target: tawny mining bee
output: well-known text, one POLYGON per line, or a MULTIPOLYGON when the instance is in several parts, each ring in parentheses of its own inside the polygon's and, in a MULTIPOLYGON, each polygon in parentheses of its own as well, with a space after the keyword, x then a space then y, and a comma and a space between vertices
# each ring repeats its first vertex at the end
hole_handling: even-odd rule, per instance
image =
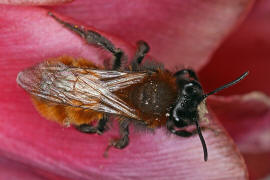
POLYGON ((49 13, 56 21, 62 24, 67 28, 81 36, 87 43, 104 49, 112 53, 114 57, 114 61, 111 69, 106 69, 98 66, 84 59, 76 59, 69 57, 63 57, 53 60, 49 60, 29 68, 19 73, 17 79, 17 83, 23 88, 31 94, 34 103, 37 109, 45 118, 53 120, 63 124, 67 122, 75 126, 80 131, 86 133, 95 133, 102 134, 110 117, 114 117, 119 120, 120 132, 120 138, 112 142, 110 146, 121 149, 127 146, 129 142, 129 126, 130 122, 138 122, 152 129, 166 126, 169 132, 182 137, 189 137, 195 134, 199 135, 203 147, 204 155, 204 160, 207 161, 207 148, 199 124, 199 116, 198 107, 206 97, 232 85, 235 84, 247 76, 248 71, 235 80, 205 95, 194 71, 190 69, 183 69, 173 73, 163 68, 141 64, 145 54, 149 51, 149 47, 147 43, 143 41, 137 42, 137 50, 134 59, 129 66, 123 67, 122 61, 124 53, 121 49, 117 48, 107 39, 97 32, 85 29, 64 21, 49 13), (184 128, 194 124, 197 128, 190 132, 184 128))

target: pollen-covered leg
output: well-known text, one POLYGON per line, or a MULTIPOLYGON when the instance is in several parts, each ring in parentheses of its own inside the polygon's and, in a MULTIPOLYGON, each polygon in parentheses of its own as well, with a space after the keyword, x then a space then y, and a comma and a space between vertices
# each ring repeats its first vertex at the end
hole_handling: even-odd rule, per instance
POLYGON ((174 75, 175 77, 179 77, 179 78, 183 76, 188 75, 189 77, 195 79, 193 80, 198 80, 198 78, 195 72, 191 69, 181 69, 183 70, 177 71, 174 75))
POLYGON ((106 131, 106 125, 108 121, 108 117, 107 115, 103 115, 103 119, 102 117, 98 122, 98 125, 97 126, 93 126, 88 124, 83 124, 75 127, 81 132, 86 133, 92 133, 103 134, 104 131, 106 131))
POLYGON ((78 26, 64 21, 60 19, 50 12, 48 14, 54 18, 55 20, 61 24, 62 24, 67 28, 79 35, 89 44, 91 44, 102 48, 110 52, 114 55, 115 58, 113 66, 113 70, 118 70, 121 66, 121 59, 123 55, 123 53, 121 49, 115 47, 110 40, 107 39, 97 32, 90 30, 88 30, 81 26, 81 27, 78 26))
POLYGON ((149 45, 144 41, 138 41, 137 44, 137 48, 136 53, 133 60, 131 66, 132 64, 132 70, 138 70, 139 65, 140 65, 146 53, 148 53, 150 49, 149 45))

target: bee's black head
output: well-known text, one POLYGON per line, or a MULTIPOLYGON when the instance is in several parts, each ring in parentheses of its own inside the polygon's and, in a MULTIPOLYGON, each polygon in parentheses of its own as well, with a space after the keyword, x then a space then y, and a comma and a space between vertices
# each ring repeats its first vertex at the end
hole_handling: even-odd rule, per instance
POLYGON ((177 84, 179 89, 178 96, 177 100, 172 108, 170 113, 169 120, 174 126, 178 128, 182 128, 186 127, 190 125, 196 125, 198 135, 199 135, 204 151, 204 156, 205 162, 207 159, 207 150, 205 142, 203 137, 201 131, 199 124, 199 118, 198 107, 204 99, 210 95, 214 94, 219 91, 235 84, 241 80, 246 76, 247 76, 248 72, 245 73, 241 76, 235 80, 216 89, 210 93, 204 94, 203 90, 197 78, 195 73, 191 70, 181 70, 175 74, 177 84))
POLYGON ((197 108, 203 99, 203 91, 201 86, 198 81, 194 80, 186 81, 188 80, 181 80, 181 83, 179 80, 178 83, 181 89, 179 93, 176 104, 172 110, 170 118, 174 118, 173 119, 175 126, 179 128, 194 124, 195 120, 196 122, 198 118, 198 112, 197 108))

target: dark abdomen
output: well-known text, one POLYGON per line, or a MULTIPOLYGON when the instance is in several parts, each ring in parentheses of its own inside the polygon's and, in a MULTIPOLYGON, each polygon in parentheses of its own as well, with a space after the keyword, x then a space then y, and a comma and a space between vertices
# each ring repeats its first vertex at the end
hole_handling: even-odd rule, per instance
POLYGON ((170 108, 172 104, 175 100, 176 98, 176 94, 172 87, 171 87, 169 83, 162 81, 159 79, 148 78, 150 79, 143 82, 145 83, 139 84, 133 88, 129 94, 129 98, 132 103, 135 107, 136 109, 140 111, 145 121, 149 122, 150 127, 152 123, 154 123, 158 126, 164 121, 166 117, 166 113, 169 113, 170 108), (158 122, 153 122, 156 121, 158 122))

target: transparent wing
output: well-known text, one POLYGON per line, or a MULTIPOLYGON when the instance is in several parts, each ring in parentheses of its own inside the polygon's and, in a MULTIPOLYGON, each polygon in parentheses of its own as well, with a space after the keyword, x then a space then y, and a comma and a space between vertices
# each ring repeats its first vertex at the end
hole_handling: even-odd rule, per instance
POLYGON ((17 83, 23 88, 31 94, 35 96, 40 97, 52 102, 59 103, 82 108, 91 109, 97 111, 126 116, 133 118, 137 118, 135 110, 131 108, 122 100, 113 93, 118 90, 140 82, 146 75, 146 73, 140 72, 139 73, 133 72, 125 72, 102 70, 96 70, 85 68, 70 67, 58 61, 52 63, 51 61, 46 61, 35 66, 25 70, 19 73, 17 79, 17 83))

